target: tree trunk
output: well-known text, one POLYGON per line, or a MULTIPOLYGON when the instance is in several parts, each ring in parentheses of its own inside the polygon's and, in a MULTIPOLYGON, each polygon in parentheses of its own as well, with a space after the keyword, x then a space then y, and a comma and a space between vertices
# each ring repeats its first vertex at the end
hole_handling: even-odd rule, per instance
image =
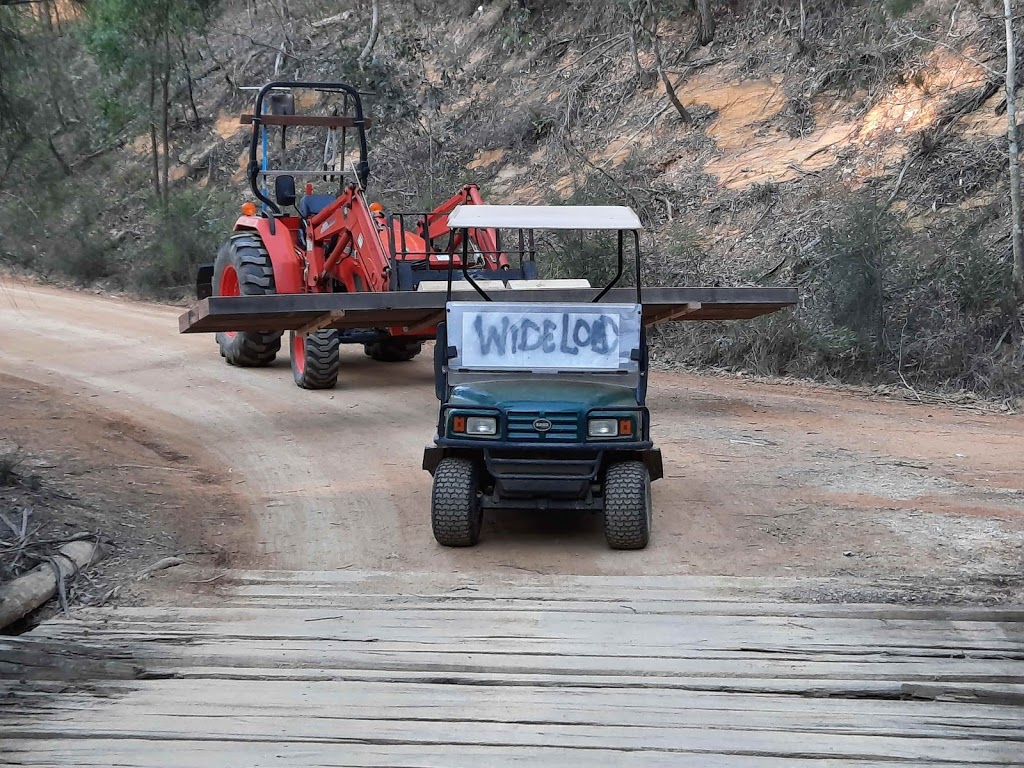
POLYGON ((1017 66, 1013 25, 1014 5, 1013 0, 1004 0, 1007 61, 1007 71, 1005 83, 1007 111, 1007 132, 1009 144, 1008 160, 1009 170, 1012 225, 1013 280, 1018 305, 1024 304, 1024 230, 1022 230, 1022 221, 1018 131, 1016 116, 1016 102, 1015 83, 1017 66))
POLYGON ((169 95, 169 82, 172 65, 169 36, 169 31, 165 26, 164 37, 164 66, 162 76, 162 96, 161 100, 162 114, 162 124, 161 135, 163 144, 162 185, 163 192, 161 200, 165 209, 169 198, 169 114, 170 110, 169 95))
POLYGON ((699 45, 703 46, 712 42, 715 35, 716 27, 714 18, 711 7, 711 0, 697 0, 697 7, 699 18, 697 38, 699 45))
MULTIPOLYGON (((27 573, 0 586, 0 629, 19 620, 38 608, 58 593, 58 580, 54 565, 43 563, 27 573)), ((61 547, 52 561, 60 573, 60 578, 63 583, 82 569, 99 562, 106 555, 101 545, 92 541, 73 541, 61 547)))
POLYGON ((635 76, 642 86, 643 70, 639 57, 639 45, 638 40, 639 34, 642 29, 642 4, 631 2, 629 6, 630 40, 630 50, 635 76))
POLYGON ((151 58, 149 64, 149 95, 148 99, 152 164, 154 190, 158 200, 162 199, 160 178, 159 144, 157 132, 156 111, 156 72, 157 62, 156 58, 151 58))
POLYGON ((656 70, 666 90, 666 94, 678 113, 683 122, 688 125, 693 124, 693 118, 677 96, 674 86, 664 70, 658 35, 659 18, 653 0, 648 0, 647 5, 650 17, 649 22, 651 26, 649 31, 656 70))
POLYGON ((369 37, 366 44, 358 58, 358 63, 361 68, 365 67, 367 61, 371 56, 379 35, 380 0, 372 0, 372 8, 371 27, 369 37))
POLYGON ((188 54, 183 41, 180 37, 179 43, 183 66, 186 78, 187 93, 190 107, 193 117, 193 129, 198 130, 201 125, 201 121, 195 101, 194 92, 194 82, 188 62, 188 54))

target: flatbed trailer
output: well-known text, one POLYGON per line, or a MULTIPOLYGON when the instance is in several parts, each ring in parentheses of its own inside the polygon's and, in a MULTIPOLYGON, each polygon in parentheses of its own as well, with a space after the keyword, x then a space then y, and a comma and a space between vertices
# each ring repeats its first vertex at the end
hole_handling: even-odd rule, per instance
MULTIPOLYGON (((441 291, 399 291, 368 293, 322 293, 249 296, 215 296, 204 299, 179 318, 180 333, 201 333, 231 331, 311 331, 321 329, 358 329, 397 327, 410 331, 432 327, 443 318, 447 301, 479 301, 480 295, 472 289, 452 290, 450 298, 441 291)), ((642 309, 644 326, 671 321, 697 321, 751 319, 793 306, 797 303, 797 289, 789 287, 668 287, 664 288, 644 288, 642 309)), ((515 287, 502 290, 488 290, 489 295, 503 302, 548 303, 576 303, 593 301, 600 291, 592 288, 540 288, 524 289, 515 287)), ((628 303, 635 300, 636 293, 634 288, 613 288, 603 296, 602 301, 628 303)))

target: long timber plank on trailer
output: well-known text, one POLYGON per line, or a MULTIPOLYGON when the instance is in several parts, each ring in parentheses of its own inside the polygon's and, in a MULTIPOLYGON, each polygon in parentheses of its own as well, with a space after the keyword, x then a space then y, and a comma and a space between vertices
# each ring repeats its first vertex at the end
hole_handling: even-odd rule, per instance
MULTIPOLYGON (((410 329, 429 328, 443 317, 446 300, 445 292, 408 292, 293 294, 240 297, 211 297, 203 300, 178 319, 181 333, 246 331, 299 330, 327 317, 331 322, 317 327, 347 329, 403 326, 410 329)), ((726 287, 673 287, 644 289, 642 296, 645 325, 651 325, 668 320, 718 320, 749 319, 781 310, 797 304, 796 288, 726 287)), ((545 288, 491 292, 491 298, 502 301, 548 303, 578 303, 591 301, 599 291, 595 289, 567 288, 545 288)), ((612 303, 634 303, 636 298, 635 289, 621 288, 610 291, 602 301, 612 303)), ((475 291, 460 290, 451 296, 456 301, 481 300, 475 291)))

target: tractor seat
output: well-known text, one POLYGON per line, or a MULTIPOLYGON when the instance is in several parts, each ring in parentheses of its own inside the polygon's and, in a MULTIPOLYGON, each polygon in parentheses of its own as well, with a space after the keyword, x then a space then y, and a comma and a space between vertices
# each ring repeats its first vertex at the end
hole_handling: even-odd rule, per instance
POLYGON ((307 219, 314 217, 337 199, 334 195, 313 194, 303 196, 297 206, 297 210, 302 218, 307 219))

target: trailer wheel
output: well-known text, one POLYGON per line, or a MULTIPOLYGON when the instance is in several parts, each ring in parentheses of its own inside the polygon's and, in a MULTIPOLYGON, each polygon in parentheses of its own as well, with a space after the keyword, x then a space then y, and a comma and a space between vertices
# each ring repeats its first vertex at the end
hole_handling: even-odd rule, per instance
POLYGON ((291 367, 296 385, 305 389, 329 389, 336 386, 340 367, 340 343, 337 329, 324 329, 307 334, 301 334, 291 331, 290 336, 291 367))
POLYGON ((606 540, 612 549, 644 549, 649 542, 652 520, 651 479, 647 467, 640 461, 626 461, 610 465, 606 471, 604 487, 604 519, 606 540))
POLYGON ((383 362, 404 362, 409 361, 416 357, 422 351, 422 341, 390 340, 385 340, 364 345, 365 354, 375 360, 383 362))
POLYGON ((431 508, 431 518, 434 537, 440 544, 451 547, 475 546, 479 540, 483 514, 479 491, 480 481, 477 466, 467 459, 448 457, 441 460, 434 473, 431 508))
MULTIPOLYGON (((252 232, 231 237, 220 249, 214 265, 213 296, 246 296, 276 294, 272 261, 259 236, 252 232)), ((216 339, 222 357, 231 365, 250 367, 268 366, 276 357, 281 345, 281 332, 246 331, 242 332, 217 332, 216 339)))

